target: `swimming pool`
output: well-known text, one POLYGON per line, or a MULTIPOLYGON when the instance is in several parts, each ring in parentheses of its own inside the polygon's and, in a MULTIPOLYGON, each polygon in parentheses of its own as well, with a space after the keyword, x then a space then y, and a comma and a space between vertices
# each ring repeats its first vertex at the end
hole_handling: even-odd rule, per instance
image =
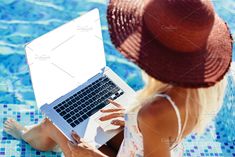
MULTIPOLYGON (((15 139, 3 132, 3 122, 6 117, 12 117, 16 119, 22 124, 36 124, 41 121, 43 117, 39 111, 35 107, 35 100, 28 71, 28 67, 25 60, 24 45, 35 38, 65 23, 87 11, 97 7, 101 13, 102 27, 107 64, 117 73, 133 88, 137 90, 143 87, 143 83, 140 79, 140 72, 137 67, 122 57, 114 48, 110 41, 107 29, 107 25, 105 13, 106 11, 106 0, 47 0, 1 0, 0 3, 0 88, 0 157, 29 157, 49 156, 51 157, 62 156, 58 153, 36 151, 24 142, 15 139)), ((235 100, 235 86, 230 73, 228 80, 228 85, 223 107, 216 118, 208 127, 202 136, 191 135, 186 138, 183 144, 184 154, 185 157, 209 156, 226 157, 230 157, 235 156, 235 132, 233 127, 235 124, 235 112, 234 108, 235 100)), ((235 13, 235 1, 231 0, 225 0, 221 1, 213 1, 217 13, 228 23, 235 39, 235 23, 234 19, 235 13)), ((233 55, 233 62, 235 59, 233 55)))

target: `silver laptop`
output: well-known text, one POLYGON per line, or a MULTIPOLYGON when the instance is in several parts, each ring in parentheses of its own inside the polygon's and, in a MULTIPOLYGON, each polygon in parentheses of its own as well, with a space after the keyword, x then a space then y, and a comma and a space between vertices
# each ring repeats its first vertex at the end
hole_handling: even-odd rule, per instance
MULTIPOLYGON (((102 124, 99 120, 102 114, 99 110, 102 108, 111 108, 114 106, 108 103, 107 99, 111 99, 123 105, 127 110, 134 101, 135 92, 109 68, 106 66, 99 13, 98 9, 95 9, 71 21, 38 38, 27 44, 25 48, 33 87, 38 108, 44 113, 65 136, 72 141, 71 131, 74 130, 89 143, 98 148, 114 136, 120 132, 120 129, 114 129, 106 130, 101 127, 102 124)), ((109 122, 107 125, 111 125, 109 122)))

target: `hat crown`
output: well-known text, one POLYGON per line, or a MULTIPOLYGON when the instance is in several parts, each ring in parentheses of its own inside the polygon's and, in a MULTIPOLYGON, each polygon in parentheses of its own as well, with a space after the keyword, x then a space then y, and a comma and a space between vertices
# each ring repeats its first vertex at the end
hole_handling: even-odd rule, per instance
POLYGON ((174 50, 182 52, 195 52, 203 48, 207 41, 209 35, 212 29, 214 22, 214 11, 213 6, 210 1, 204 0, 205 1, 199 0, 146 0, 145 2, 146 4, 144 10, 144 20, 145 24, 150 32, 163 44, 167 47, 174 50))

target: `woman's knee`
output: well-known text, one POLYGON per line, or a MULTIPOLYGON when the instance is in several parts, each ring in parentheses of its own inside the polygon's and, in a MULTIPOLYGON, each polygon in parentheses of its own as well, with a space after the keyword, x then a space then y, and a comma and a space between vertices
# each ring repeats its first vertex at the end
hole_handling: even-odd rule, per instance
POLYGON ((53 130, 55 127, 51 121, 47 118, 46 118, 42 121, 41 126, 41 130, 42 128, 45 132, 46 131, 50 130, 50 132, 52 128, 53 130))
POLYGON ((41 151, 48 151, 52 150, 55 146, 56 144, 51 138, 49 133, 52 132, 53 132, 53 125, 46 117, 41 123, 30 130, 23 135, 23 139, 28 143, 34 148, 41 151))

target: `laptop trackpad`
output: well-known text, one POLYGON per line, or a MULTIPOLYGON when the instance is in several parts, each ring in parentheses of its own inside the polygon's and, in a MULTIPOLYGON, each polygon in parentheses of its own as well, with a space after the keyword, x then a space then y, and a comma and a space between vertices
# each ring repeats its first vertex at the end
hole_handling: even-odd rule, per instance
POLYGON ((98 148, 104 144, 113 137, 121 131, 122 129, 111 130, 105 131, 101 128, 99 123, 95 122, 98 120, 96 120, 99 116, 101 114, 97 114, 96 112, 96 114, 90 117, 86 120, 81 123, 74 129, 78 134, 78 135, 82 138, 88 143, 97 148, 98 148))

